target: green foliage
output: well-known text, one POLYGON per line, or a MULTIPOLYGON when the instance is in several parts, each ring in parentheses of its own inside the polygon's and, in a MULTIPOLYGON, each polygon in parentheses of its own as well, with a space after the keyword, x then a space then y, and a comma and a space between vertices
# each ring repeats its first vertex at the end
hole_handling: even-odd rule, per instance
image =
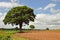
POLYGON ((15 30, 18 30, 20 28, 16 27, 15 30))
POLYGON ((4 40, 12 40, 10 36, 7 36, 7 38, 6 36, 4 40))
POLYGON ((3 21, 5 25, 6 24, 19 25, 20 23, 21 22, 25 22, 23 23, 29 24, 29 21, 34 21, 35 16, 33 12, 33 9, 30 8, 26 6, 17 6, 19 7, 15 7, 8 11, 3 21))
POLYGON ((8 30, 0 30, 0 40, 27 40, 27 39, 19 37, 15 37, 15 38, 11 35, 15 35, 13 34, 19 32, 19 30, 10 30, 6 29, 8 30))
POLYGON ((28 26, 32 29, 34 29, 36 27, 33 25, 28 26))
POLYGON ((12 40, 10 36, 4 36, 6 37, 0 36, 0 40, 12 40))
POLYGON ((49 28, 46 28, 46 30, 49 30, 49 28))

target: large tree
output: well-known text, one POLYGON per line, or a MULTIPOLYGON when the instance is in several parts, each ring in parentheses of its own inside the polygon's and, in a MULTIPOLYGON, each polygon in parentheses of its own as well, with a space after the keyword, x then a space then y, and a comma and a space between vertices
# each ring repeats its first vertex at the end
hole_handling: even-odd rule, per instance
POLYGON ((3 21, 6 26, 6 24, 19 25, 20 29, 19 27, 20 31, 22 31, 22 25, 23 23, 28 24, 29 24, 29 21, 34 21, 35 16, 34 11, 33 9, 26 6, 17 6, 19 7, 15 7, 9 10, 6 15, 3 21))

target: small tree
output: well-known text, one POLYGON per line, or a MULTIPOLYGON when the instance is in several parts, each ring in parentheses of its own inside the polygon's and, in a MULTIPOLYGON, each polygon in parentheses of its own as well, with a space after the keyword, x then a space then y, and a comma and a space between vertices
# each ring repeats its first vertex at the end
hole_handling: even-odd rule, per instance
POLYGON ((36 27, 33 25, 28 26, 32 29, 34 29, 36 27))
POLYGON ((46 30, 49 30, 49 28, 46 28, 46 30))

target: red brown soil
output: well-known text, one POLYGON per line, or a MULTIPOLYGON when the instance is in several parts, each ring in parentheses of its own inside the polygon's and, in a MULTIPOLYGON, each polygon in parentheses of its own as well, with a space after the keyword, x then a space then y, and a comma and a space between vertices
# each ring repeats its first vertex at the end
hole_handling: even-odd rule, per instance
POLYGON ((18 37, 28 38, 30 40, 60 40, 60 31, 59 30, 49 31, 44 30, 46 31, 35 31, 37 30, 26 33, 19 33, 13 34, 18 37))

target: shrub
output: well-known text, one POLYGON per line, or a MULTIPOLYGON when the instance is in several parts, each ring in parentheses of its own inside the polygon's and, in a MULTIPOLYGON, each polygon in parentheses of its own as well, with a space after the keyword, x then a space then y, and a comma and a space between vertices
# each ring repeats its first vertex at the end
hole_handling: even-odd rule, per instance
POLYGON ((49 28, 46 28, 46 30, 49 30, 49 28))
POLYGON ((32 29, 34 29, 36 27, 33 25, 28 26, 32 29))

